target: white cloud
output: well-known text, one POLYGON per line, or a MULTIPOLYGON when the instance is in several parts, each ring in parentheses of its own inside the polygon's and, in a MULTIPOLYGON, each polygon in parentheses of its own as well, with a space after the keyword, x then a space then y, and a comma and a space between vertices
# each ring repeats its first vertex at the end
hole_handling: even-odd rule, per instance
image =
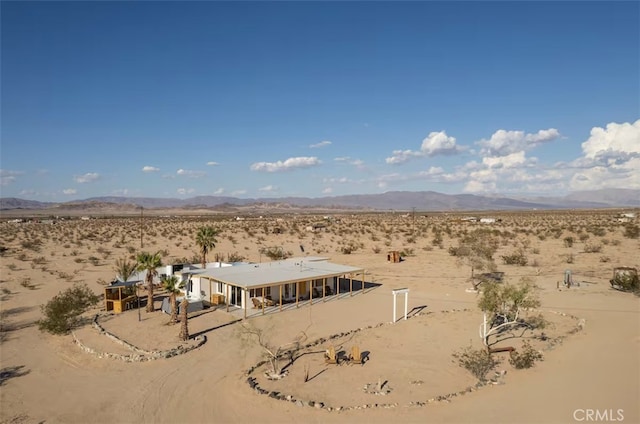
POLYGON ((16 171, 0 169, 0 186, 6 186, 12 183, 16 180, 16 177, 23 174, 23 172, 21 171, 16 171))
POLYGON ((245 190, 236 190, 230 193, 232 194, 230 195, 234 196, 238 196, 246 194, 247 191, 245 190))
POLYGON ((448 136, 444 130, 439 132, 432 132, 425 138, 423 140, 419 151, 407 150, 394 150, 391 157, 386 158, 386 164, 401 164, 406 162, 415 157, 430 157, 438 155, 447 155, 456 154, 464 150, 456 144, 456 137, 448 136))
POLYGON ((143 172, 147 173, 156 172, 160 171, 160 169, 156 167, 150 166, 144 166, 142 169, 143 172))
POLYGON ((274 192, 278 190, 278 188, 272 185, 268 185, 258 189, 259 191, 264 192, 274 192))
POLYGON ((522 131, 509 131, 501 129, 495 132, 488 141, 484 139, 475 143, 481 147, 481 154, 488 156, 504 156, 521 151, 530 149, 540 144, 552 141, 560 137, 560 133, 557 129, 551 128, 545 130, 541 130, 536 133, 525 133, 522 131))
POLYGON ((77 193, 77 190, 72 188, 68 188, 70 189, 65 189, 63 190, 63 194, 68 195, 73 195, 77 193))
POLYGON ((611 123, 607 124, 606 128, 596 127, 592 128, 589 139, 581 145, 585 157, 590 158, 595 158, 602 154, 621 153, 631 153, 640 154, 640 119, 633 123, 621 123, 623 124, 611 123))
POLYGON ((324 194, 331 194, 333 191, 334 190, 330 187, 328 187, 322 190, 323 195, 324 194))
POLYGON ((208 166, 218 166, 219 164, 219 163, 214 161, 210 161, 205 164, 208 166))
POLYGON ((176 173, 180 176, 185 176, 191 178, 201 178, 205 176, 206 176, 206 172, 202 171, 188 170, 182 169, 178 169, 176 173))
POLYGON ((328 146, 332 144, 332 142, 330 141, 326 141, 326 140, 318 143, 309 145, 309 148, 320 148, 328 146))
POLYGON ((219 188, 212 193, 215 195, 221 195, 225 192, 224 188, 219 188))
POLYGON ((78 183, 89 183, 94 182, 100 179, 102 177, 97 173, 87 173, 83 175, 75 175, 74 177, 74 181, 78 183))
POLYGON ((24 189, 20 191, 19 194, 23 196, 34 196, 40 194, 36 191, 31 189, 24 189))
POLYGON ((484 157, 482 163, 490 168, 511 168, 525 164, 526 160, 524 151, 520 151, 504 156, 484 157))
POLYGON ((329 178, 325 178, 323 179, 323 183, 328 184, 333 184, 337 183, 342 184, 350 183, 353 181, 346 177, 343 177, 337 178, 331 177, 329 178))
POLYGON ((250 168, 252 171, 271 172, 278 172, 287 171, 295 169, 307 168, 319 165, 322 162, 316 157, 292 157, 284 161, 270 162, 258 162, 251 165, 250 168))
POLYGON ((126 189, 116 189, 112 191, 112 194, 118 196, 126 196, 130 194, 130 193, 129 189, 128 189, 124 188, 126 189))
POLYGON ((179 188, 178 187, 177 192, 179 195, 183 195, 195 193, 195 189, 191 188, 179 188))
POLYGON ((364 161, 360 159, 353 159, 349 157, 337 157, 333 159, 335 162, 342 163, 355 166, 359 169, 363 169, 365 167, 364 165, 364 161))
POLYGON ((582 145, 583 157, 577 159, 569 165, 579 169, 572 177, 569 185, 572 190, 589 190, 611 188, 627 188, 640 189, 640 119, 632 123, 608 123, 605 128, 597 127, 592 128, 590 136, 582 145))

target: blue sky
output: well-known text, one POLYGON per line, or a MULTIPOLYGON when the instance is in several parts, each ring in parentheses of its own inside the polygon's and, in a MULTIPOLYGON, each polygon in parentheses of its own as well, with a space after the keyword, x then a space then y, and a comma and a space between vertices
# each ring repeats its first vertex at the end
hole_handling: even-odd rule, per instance
POLYGON ((1 196, 60 202, 97 196, 189 197, 203 195, 221 195, 245 198, 297 196, 318 197, 353 194, 432 190, 452 194, 560 195, 579 190, 640 187, 640 5, 636 2, 47 2, 1 2, 1 196))

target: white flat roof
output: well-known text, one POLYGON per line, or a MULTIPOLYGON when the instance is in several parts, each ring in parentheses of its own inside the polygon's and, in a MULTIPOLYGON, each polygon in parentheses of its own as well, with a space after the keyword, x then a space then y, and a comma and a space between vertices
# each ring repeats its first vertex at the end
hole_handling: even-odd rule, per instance
POLYGON ((216 268, 204 270, 198 270, 193 275, 206 278, 245 288, 263 287, 331 277, 354 273, 362 273, 365 269, 328 262, 326 258, 316 257, 304 257, 264 263, 235 265, 230 267, 216 268))

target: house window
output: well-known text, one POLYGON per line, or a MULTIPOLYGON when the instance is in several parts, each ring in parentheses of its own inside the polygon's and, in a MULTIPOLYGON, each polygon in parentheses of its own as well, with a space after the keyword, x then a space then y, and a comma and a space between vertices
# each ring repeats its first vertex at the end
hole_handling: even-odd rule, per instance
MULTIPOLYGON (((262 288, 257 288, 259 289, 250 289, 249 294, 250 292, 250 297, 262 297, 262 288)), ((264 287, 264 296, 266 297, 270 295, 271 293, 270 287, 266 287, 265 289, 264 287)))

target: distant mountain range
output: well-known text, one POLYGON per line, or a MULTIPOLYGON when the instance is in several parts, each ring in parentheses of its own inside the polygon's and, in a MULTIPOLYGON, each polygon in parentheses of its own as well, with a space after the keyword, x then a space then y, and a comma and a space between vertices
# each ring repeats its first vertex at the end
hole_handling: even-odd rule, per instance
POLYGON ((251 206, 255 206, 264 209, 274 208, 281 209, 302 208, 362 210, 380 211, 385 210, 408 211, 415 210, 419 211, 512 210, 629 207, 640 207, 640 190, 626 189, 607 189, 602 190, 575 192, 563 197, 524 197, 482 196, 467 194, 448 195, 431 191, 412 192, 406 191, 394 191, 378 194, 349 195, 315 198, 299 197, 242 199, 228 196, 199 196, 185 199, 137 197, 97 197, 60 203, 35 201, 16 198, 0 198, 0 210, 77 210, 90 209, 95 210, 105 206, 114 209, 130 209, 142 206, 146 209, 201 209, 230 210, 251 206))

